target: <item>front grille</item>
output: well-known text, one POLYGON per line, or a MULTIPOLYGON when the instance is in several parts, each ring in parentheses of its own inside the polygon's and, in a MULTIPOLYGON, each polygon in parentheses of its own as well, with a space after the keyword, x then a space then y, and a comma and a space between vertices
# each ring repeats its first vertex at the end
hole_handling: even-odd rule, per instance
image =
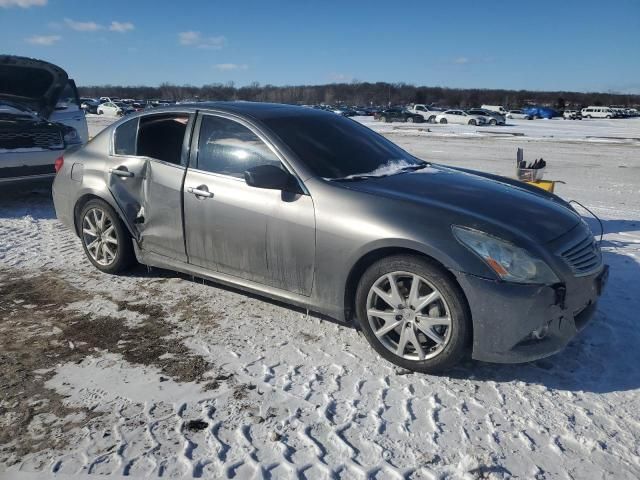
POLYGON ((570 246, 563 249, 560 253, 560 255, 576 276, 583 276, 594 272, 601 266, 602 260, 600 250, 591 232, 587 230, 584 237, 576 243, 576 241, 570 246))
POLYGON ((39 130, 16 132, 0 132, 0 148, 7 149, 32 148, 53 149, 63 149, 64 145, 60 131, 48 129, 50 130, 39 130))

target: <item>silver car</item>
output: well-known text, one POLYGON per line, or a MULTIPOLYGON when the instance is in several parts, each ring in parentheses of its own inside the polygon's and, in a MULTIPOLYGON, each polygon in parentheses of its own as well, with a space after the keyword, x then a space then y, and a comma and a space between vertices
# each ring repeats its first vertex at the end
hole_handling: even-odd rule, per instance
POLYGON ((483 361, 518 362, 544 357, 563 348, 592 315, 608 274, 591 231, 572 208, 557 196, 511 179, 428 163, 415 157, 356 121, 319 110, 282 105, 242 102, 183 105, 134 114, 104 130, 79 151, 65 158, 52 186, 57 217, 78 235, 90 262, 103 272, 117 273, 139 263, 188 273, 294 304, 347 322, 355 318, 365 337, 382 357, 404 368, 425 372, 446 370, 468 354, 483 361))

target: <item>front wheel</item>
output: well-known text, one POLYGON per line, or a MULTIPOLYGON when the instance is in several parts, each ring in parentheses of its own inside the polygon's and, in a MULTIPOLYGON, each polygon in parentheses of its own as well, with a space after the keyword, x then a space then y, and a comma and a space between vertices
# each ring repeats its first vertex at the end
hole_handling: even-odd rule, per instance
POLYGON ((495 119, 491 119, 493 120, 490 120, 489 124, 493 126, 497 125, 497 120, 495 119))
POLYGON ((97 114, 100 115, 102 115, 104 112, 101 110, 97 110, 97 114))
POLYGON ((428 119, 428 123, 435 123, 435 116, 430 116, 428 119))
POLYGON ((471 336, 470 316, 464 294, 446 272, 425 259, 409 255, 398 255, 380 260, 367 269, 360 281, 356 294, 356 311, 359 324, 365 336, 374 349, 385 359, 401 367, 424 373, 436 373, 447 369, 459 362, 468 351, 471 336))
POLYGON ((135 262, 132 239, 121 220, 111 206, 102 200, 95 199, 88 202, 81 210, 78 221, 80 235, 85 253, 95 267, 104 272, 113 274, 122 272, 131 267, 135 262))
POLYGON ((442 118, 439 123, 442 124, 447 124, 448 122, 446 118, 442 118))
POLYGON ((407 123, 412 123, 414 122, 414 118, 412 117, 407 117, 406 120, 407 123))
POLYGON ((477 125, 477 124, 476 120, 472 120, 474 119, 470 120, 469 119, 468 125, 475 125, 473 126, 477 125))

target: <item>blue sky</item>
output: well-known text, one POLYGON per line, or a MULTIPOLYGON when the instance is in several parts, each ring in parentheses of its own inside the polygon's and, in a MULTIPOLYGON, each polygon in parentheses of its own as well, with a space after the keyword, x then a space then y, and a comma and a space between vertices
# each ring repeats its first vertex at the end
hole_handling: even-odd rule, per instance
POLYGON ((164 82, 198 84, 234 81, 239 86, 255 81, 265 84, 317 84, 356 80, 403 82, 430 86, 592 91, 615 91, 640 94, 640 0, 580 1, 393 1, 358 0, 221 2, 197 1, 166 2, 158 0, 0 0, 0 52, 46 59, 64 67, 79 85, 99 84, 154 85, 164 82))

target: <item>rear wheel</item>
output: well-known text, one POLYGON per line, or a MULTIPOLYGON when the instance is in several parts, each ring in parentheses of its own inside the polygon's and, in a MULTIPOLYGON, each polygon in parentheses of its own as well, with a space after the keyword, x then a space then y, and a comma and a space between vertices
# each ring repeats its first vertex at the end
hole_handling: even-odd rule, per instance
POLYGON ((374 349, 385 359, 403 368, 426 373, 440 372, 458 363, 467 352, 471 333, 470 318, 463 293, 443 270, 422 258, 409 255, 401 255, 382 259, 367 269, 360 281, 356 295, 356 308, 359 324, 365 336, 374 349))
POLYGON ((95 267, 104 272, 113 274, 121 272, 131 267, 135 262, 135 258, 131 236, 118 216, 111 206, 102 200, 96 199, 88 202, 81 210, 78 220, 80 228, 80 235, 85 253, 95 267))
POLYGON ((412 117, 407 117, 406 120, 406 122, 411 123, 415 122, 414 121, 414 118, 412 117))
POLYGON ((100 115, 102 115, 104 113, 103 110, 97 110, 97 114, 100 115))
POLYGON ((386 117, 382 117, 383 121, 386 123, 391 123, 391 119, 390 118, 385 116, 386 117))
POLYGON ((495 119, 491 119, 489 122, 489 124, 494 126, 497 125, 497 120, 495 119))
POLYGON ((477 124, 476 120, 472 119, 473 120, 469 120, 468 125, 477 125, 477 124))
POLYGON ((446 118, 442 118, 439 123, 442 124, 447 124, 448 122, 446 118))
POLYGON ((428 119, 428 123, 435 123, 435 116, 430 116, 428 119))

